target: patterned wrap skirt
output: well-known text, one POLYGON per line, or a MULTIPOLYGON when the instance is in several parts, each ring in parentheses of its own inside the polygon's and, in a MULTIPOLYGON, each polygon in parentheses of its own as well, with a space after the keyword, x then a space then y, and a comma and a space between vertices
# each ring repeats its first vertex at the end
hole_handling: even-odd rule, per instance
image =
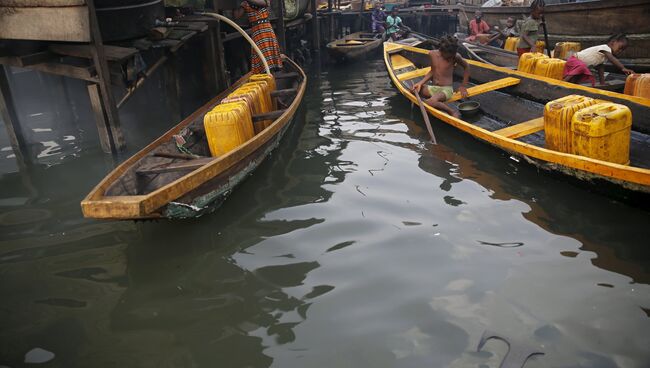
MULTIPOLYGON (((251 37, 265 57, 266 60, 270 69, 282 69, 282 63, 280 47, 273 29, 269 22, 264 22, 254 25, 252 28, 252 35, 251 37)), ((251 50, 251 71, 255 74, 265 73, 264 67, 255 50, 251 50)))

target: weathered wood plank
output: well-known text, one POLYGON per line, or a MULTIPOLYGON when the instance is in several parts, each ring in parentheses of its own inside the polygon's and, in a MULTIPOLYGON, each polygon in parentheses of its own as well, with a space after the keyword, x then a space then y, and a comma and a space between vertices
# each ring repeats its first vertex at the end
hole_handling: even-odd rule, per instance
POLYGON ((145 168, 139 169, 135 172, 139 175, 148 175, 182 171, 192 171, 197 169, 211 162, 217 158, 211 157, 206 157, 204 158, 198 158, 191 160, 185 161, 178 163, 174 163, 167 165, 157 167, 149 168, 145 168))
POLYGON ((292 95, 297 93, 297 88, 291 88, 287 89, 283 89, 277 90, 271 92, 271 97, 280 97, 285 96, 292 95))
POLYGON ((0 39, 49 40, 53 41, 90 42, 90 27, 87 7, 82 5, 59 7, 5 7, 4 1, 0 7, 0 39))
MULTIPOLYGON (((30 65, 27 68, 47 73, 65 76, 71 78, 80 79, 92 82, 98 82, 95 72, 95 68, 91 66, 86 67, 80 66, 76 66, 60 63, 42 63, 38 64, 30 65)), ((9 66, 22 67, 21 62, 15 57, 0 57, 0 64, 9 66)))
POLYGON ((260 122, 269 120, 273 120, 278 118, 287 110, 276 110, 268 113, 253 115, 252 118, 253 122, 260 122))
MULTIPOLYGON (((92 59, 92 51, 90 45, 72 44, 52 44, 48 46, 49 50, 57 54, 68 56, 78 57, 92 59)), ((123 47, 108 45, 104 45, 104 50, 107 60, 120 62, 129 59, 139 52, 137 49, 128 47, 123 47)))
MULTIPOLYGON (((504 78, 481 84, 467 89, 468 95, 470 97, 480 94, 504 88, 516 85, 520 83, 520 79, 511 77, 504 78)), ((463 98, 459 92, 455 92, 451 99, 446 102, 451 102, 456 101, 463 98)))

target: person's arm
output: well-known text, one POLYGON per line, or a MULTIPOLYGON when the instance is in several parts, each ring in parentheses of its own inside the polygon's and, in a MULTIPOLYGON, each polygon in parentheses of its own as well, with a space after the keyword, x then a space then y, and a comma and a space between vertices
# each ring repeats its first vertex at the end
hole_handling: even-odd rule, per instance
POLYGON ((601 64, 597 66, 600 84, 602 85, 606 85, 604 73, 604 66, 605 65, 601 64))
POLYGON ((603 50, 599 51, 604 54, 608 60, 609 61, 627 75, 635 73, 631 70, 626 68, 612 53, 603 50))
POLYGON ((413 86, 413 91, 418 94, 422 86, 434 77, 435 73, 435 65, 434 61, 433 56, 429 55, 431 60, 430 71, 417 83, 413 86))
POLYGON ((466 60, 462 58, 461 54, 456 54, 456 58, 455 59, 457 64, 458 64, 464 69, 463 80, 458 90, 460 92, 462 97, 465 98, 469 97, 468 94, 466 87, 468 84, 470 76, 470 67, 466 60))
POLYGON ((481 28, 482 28, 480 33, 482 33, 486 34, 490 32, 490 27, 488 23, 484 21, 482 21, 481 24, 481 28))
POLYGON ((528 34, 524 32, 524 33, 521 34, 521 38, 530 46, 530 52, 536 52, 536 45, 528 35, 528 34))

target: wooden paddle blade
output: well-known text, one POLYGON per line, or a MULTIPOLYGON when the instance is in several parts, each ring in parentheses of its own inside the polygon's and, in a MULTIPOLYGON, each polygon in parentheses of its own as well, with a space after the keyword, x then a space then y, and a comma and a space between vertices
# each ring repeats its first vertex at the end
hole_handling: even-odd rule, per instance
POLYGON ((424 120, 428 131, 431 137, 431 140, 433 144, 437 144, 437 141, 434 134, 429 118, 428 113, 419 94, 419 92, 415 94, 424 120))

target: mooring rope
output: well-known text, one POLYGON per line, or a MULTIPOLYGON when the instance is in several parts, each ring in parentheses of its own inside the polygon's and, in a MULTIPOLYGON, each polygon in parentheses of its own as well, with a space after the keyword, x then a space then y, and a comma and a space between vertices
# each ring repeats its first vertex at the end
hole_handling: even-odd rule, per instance
POLYGON ((249 42, 251 46, 255 51, 262 62, 264 66, 265 70, 268 75, 272 75, 271 74, 269 67, 265 57, 255 43, 245 31, 234 22, 228 18, 219 14, 211 12, 201 12, 198 14, 209 16, 221 20, 225 22, 234 28, 249 42))

